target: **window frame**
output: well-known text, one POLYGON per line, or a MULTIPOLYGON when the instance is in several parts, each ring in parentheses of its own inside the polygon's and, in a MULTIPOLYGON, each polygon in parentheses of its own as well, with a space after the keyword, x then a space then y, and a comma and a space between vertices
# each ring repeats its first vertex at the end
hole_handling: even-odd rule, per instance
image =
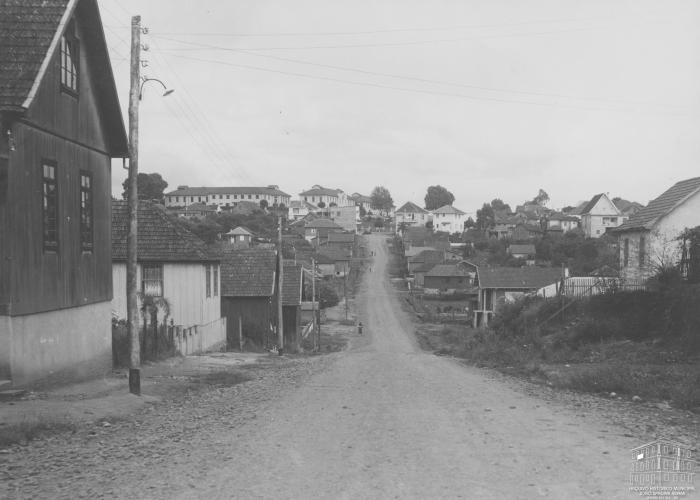
POLYGON ((206 298, 210 298, 212 296, 211 291, 212 288, 211 283, 211 267, 213 267, 209 264, 205 264, 204 266, 205 272, 205 294, 206 298))
POLYGON ((219 265, 213 263, 212 268, 213 274, 212 278, 213 284, 213 294, 211 294, 215 297, 219 297, 219 265))
POLYGON ((81 250, 85 252, 92 252, 94 248, 94 201, 93 178, 92 173, 82 169, 79 174, 80 182, 79 196, 80 228, 80 240, 81 250), (87 186, 85 185, 84 180, 87 180, 87 186))
POLYGON ((642 234, 639 239, 638 258, 638 267, 643 268, 645 264, 646 260, 646 236, 642 234))
POLYGON ((41 163, 42 185, 42 201, 41 205, 42 221, 42 245, 44 251, 54 252, 58 252, 60 240, 59 229, 59 200, 58 177, 58 166, 56 160, 43 159, 41 163), (53 195, 50 201, 47 186, 54 186, 53 195), (49 203, 53 205, 53 217, 52 221, 49 212, 49 203), (53 177, 47 177, 46 168, 52 169, 53 177), (53 239, 49 239, 49 231, 54 233, 53 239), (53 222, 53 228, 47 227, 53 222))
POLYGON ((76 34, 75 21, 71 21, 61 38, 59 50, 60 76, 61 91, 73 96, 78 97, 80 88, 79 82, 80 76, 80 41, 76 34))
POLYGON ((144 296, 151 297, 164 297, 164 263, 154 262, 141 263, 141 292, 144 296), (158 295, 148 292, 147 291, 147 282, 159 282, 160 294, 158 295), (159 276, 154 278, 150 277, 146 278, 147 270, 156 270, 159 272, 159 276))

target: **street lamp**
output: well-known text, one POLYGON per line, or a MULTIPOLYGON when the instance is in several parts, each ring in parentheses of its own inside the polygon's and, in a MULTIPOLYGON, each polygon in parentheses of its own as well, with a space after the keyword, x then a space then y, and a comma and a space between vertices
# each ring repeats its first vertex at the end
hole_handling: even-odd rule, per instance
POLYGON ((167 96, 171 94, 176 90, 172 89, 168 89, 166 85, 159 79, 151 78, 145 76, 141 78, 141 83, 139 89, 139 101, 142 100, 143 92, 143 88, 146 83, 150 81, 154 81, 160 83, 164 90, 163 97, 167 96))
POLYGON ((161 84, 165 90, 164 96, 168 95, 174 91, 168 89, 162 81, 140 76, 140 52, 141 16, 132 16, 131 61, 129 107, 129 151, 130 155, 128 179, 128 209, 129 221, 127 241, 126 289, 127 293, 127 319, 129 334, 130 352, 129 375, 129 389, 132 394, 140 395, 141 390, 140 375, 140 348, 138 323, 137 272, 137 230, 138 196, 137 189, 138 167, 138 112, 144 84, 150 81, 155 81, 161 84))

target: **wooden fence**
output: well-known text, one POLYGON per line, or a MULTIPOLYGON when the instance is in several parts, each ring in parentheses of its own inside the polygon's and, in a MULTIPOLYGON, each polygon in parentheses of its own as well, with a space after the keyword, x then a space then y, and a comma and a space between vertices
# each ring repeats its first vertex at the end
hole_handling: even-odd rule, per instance
POLYGON ((576 298, 590 297, 594 295, 611 294, 626 291, 643 291, 647 290, 647 286, 646 282, 639 280, 625 280, 620 278, 606 277, 571 277, 564 280, 562 292, 565 296, 576 298))

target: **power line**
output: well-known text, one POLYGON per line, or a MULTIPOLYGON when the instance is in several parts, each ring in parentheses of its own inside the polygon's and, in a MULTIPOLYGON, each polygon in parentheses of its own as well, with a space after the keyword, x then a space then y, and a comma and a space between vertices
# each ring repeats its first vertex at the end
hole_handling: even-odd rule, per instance
MULTIPOLYGON (((173 57, 201 62, 216 64, 284 75, 351 85, 430 95, 452 97, 475 101, 493 102, 511 104, 532 105, 536 106, 597 111, 631 111, 623 108, 601 107, 593 107, 556 103, 517 100, 491 97, 483 97, 447 92, 403 87, 399 87, 369 82, 360 82, 331 77, 318 76, 295 72, 285 71, 249 65, 239 64, 222 61, 192 57, 181 55, 172 54, 173 57)), ((662 113, 673 115, 678 113, 662 113)))
POLYGON ((384 77, 433 84, 494 92, 517 94, 531 96, 561 98, 575 100, 630 105, 650 105, 660 107, 674 108, 674 106, 659 104, 599 98, 584 97, 562 94, 491 87, 432 79, 372 71, 344 66, 332 65, 291 58, 277 56, 252 52, 247 49, 232 48, 182 40, 154 35, 155 38, 161 39, 208 49, 240 53, 258 57, 328 69, 350 72, 367 75, 384 77))
POLYGON ((599 19, 608 19, 608 17, 597 16, 599 17, 579 18, 551 19, 488 24, 460 25, 432 27, 392 28, 355 31, 323 32, 288 32, 256 33, 216 32, 162 32, 162 34, 179 36, 183 35, 192 36, 245 37, 296 37, 319 36, 349 36, 393 33, 410 32, 452 31, 456 30, 492 28, 538 24, 572 22, 587 21, 599 19))

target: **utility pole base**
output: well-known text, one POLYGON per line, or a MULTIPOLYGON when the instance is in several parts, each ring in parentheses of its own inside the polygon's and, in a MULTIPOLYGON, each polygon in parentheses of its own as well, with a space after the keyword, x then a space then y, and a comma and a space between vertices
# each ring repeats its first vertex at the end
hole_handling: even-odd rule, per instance
POLYGON ((131 368, 129 371, 129 389, 130 393, 140 396, 141 394, 140 373, 140 369, 136 368, 137 369, 131 368))

